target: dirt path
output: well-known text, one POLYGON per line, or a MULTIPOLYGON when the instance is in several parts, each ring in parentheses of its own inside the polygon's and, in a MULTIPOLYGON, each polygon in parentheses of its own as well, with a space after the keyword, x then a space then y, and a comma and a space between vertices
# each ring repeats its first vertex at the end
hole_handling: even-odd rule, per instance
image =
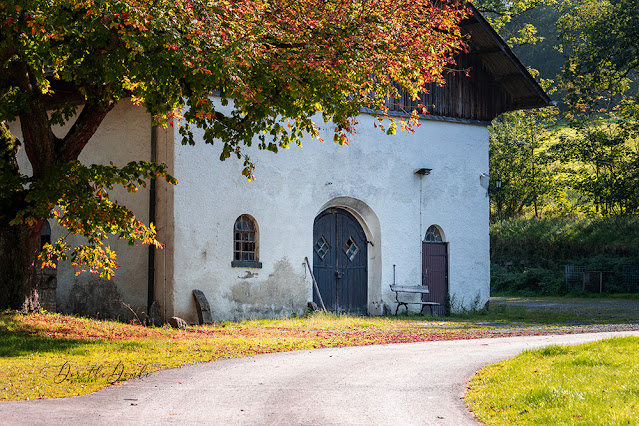
POLYGON ((565 298, 532 298, 510 297, 492 297, 490 303, 492 308, 506 305, 515 306, 521 306, 541 313, 548 312, 573 314, 582 317, 584 320, 575 322, 581 324, 608 324, 612 323, 621 324, 639 324, 639 300, 617 299, 565 298))

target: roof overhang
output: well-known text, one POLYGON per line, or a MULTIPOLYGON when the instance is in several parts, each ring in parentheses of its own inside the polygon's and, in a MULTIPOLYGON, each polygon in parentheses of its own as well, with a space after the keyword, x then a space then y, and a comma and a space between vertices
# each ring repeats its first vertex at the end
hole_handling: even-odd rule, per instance
POLYGON ((468 42, 469 54, 478 56, 486 70, 493 76, 495 84, 508 94, 512 101, 510 105, 505 105, 504 111, 537 108, 551 105, 551 100, 543 89, 531 75, 527 69, 515 55, 506 43, 472 4, 468 3, 468 7, 472 14, 460 24, 463 33, 470 37, 468 42))

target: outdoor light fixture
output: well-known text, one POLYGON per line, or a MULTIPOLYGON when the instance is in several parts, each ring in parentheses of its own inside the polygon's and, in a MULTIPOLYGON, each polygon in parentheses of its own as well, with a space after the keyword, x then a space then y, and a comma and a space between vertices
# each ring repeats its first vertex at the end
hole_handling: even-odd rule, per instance
POLYGON ((429 175, 432 169, 426 168, 422 168, 415 170, 415 172, 414 173, 421 176, 428 175, 429 175))

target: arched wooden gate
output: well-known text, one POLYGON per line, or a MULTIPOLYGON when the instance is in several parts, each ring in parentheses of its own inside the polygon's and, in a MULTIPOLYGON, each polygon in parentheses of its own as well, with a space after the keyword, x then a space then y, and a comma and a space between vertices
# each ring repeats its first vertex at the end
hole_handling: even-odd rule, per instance
MULTIPOLYGON (((326 308, 332 312, 343 313, 367 314, 368 287, 367 276, 367 239, 362 227, 354 216, 345 210, 338 208, 329 208, 318 215, 314 221, 313 234, 313 273, 315 277, 326 308)), ((314 301, 318 303, 318 297, 314 292, 314 301)))

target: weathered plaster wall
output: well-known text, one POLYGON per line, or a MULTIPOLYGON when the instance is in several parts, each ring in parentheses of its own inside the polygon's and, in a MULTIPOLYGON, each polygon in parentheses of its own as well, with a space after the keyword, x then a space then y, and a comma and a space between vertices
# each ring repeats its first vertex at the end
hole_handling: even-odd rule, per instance
MULTIPOLYGON (((404 133, 389 137, 373 127, 373 117, 362 115, 357 133, 345 147, 332 144, 333 127, 323 124, 321 136, 328 142, 307 139, 303 148, 293 147, 276 154, 249 149, 256 166, 257 180, 250 182, 240 175, 241 163, 233 159, 219 162, 219 147, 201 143, 194 147, 182 147, 175 129, 158 131, 158 161, 166 161, 179 184, 176 188, 157 182, 158 234, 168 248, 156 252, 155 296, 163 316, 179 315, 191 322, 197 321, 192 289, 201 289, 208 298, 216 320, 246 317, 271 317, 302 312, 312 296, 312 285, 303 257, 312 258, 312 229, 315 216, 328 207, 344 207, 360 220, 368 239, 375 245, 369 246, 369 313, 382 314, 384 303, 393 305, 394 297, 387 286, 393 281, 393 265, 397 265, 397 283, 418 285, 421 281, 421 241, 429 225, 440 225, 449 244, 449 288, 457 308, 484 305, 489 295, 488 197, 480 182, 480 174, 488 172, 488 132, 484 126, 424 120, 415 135, 404 133), (240 214, 251 214, 260 228, 260 269, 230 267, 233 254, 233 223, 240 214), (413 170, 424 167, 433 169, 429 176, 416 176, 413 170)), ((59 311, 125 317, 130 315, 122 302, 142 311, 146 310, 147 284, 147 248, 111 240, 107 242, 116 249, 122 266, 112 281, 102 280, 86 272, 78 276, 66 261, 59 265, 57 302, 59 311)), ((82 162, 124 164, 131 160, 150 160, 151 122, 146 112, 123 101, 109 115, 81 156, 82 162)), ((117 189, 113 197, 130 208, 145 222, 148 218, 149 191, 142 190, 134 195, 117 189)), ((23 151, 18 157, 25 174, 31 170, 23 151)), ((52 223, 53 239, 62 231, 52 223)), ((12 122, 12 130, 20 137, 18 124, 12 122)))
POLYGON ((309 139, 302 148, 292 147, 277 154, 250 149, 249 153, 256 164, 257 179, 249 183, 240 173, 242 163, 233 159, 218 161, 220 147, 198 144, 194 147, 175 146, 175 172, 179 185, 174 189, 175 239, 173 269, 175 314, 196 322, 192 289, 202 289, 210 302, 215 319, 279 315, 302 311, 306 301, 312 300, 312 283, 303 263, 305 255, 312 259, 312 229, 315 216, 329 206, 344 206, 359 219, 375 247, 369 253, 369 312, 381 314, 383 303, 392 304, 394 298, 387 286, 393 281, 393 264, 397 265, 397 283, 417 285, 421 283, 421 242, 429 225, 436 224, 442 228, 449 243, 449 287, 455 303, 469 309, 476 299, 482 306, 489 298, 489 264, 488 197, 480 182, 480 175, 488 172, 488 132, 484 126, 424 120, 414 136, 406 132, 390 137, 374 128, 372 116, 361 115, 358 134, 352 137, 347 147, 332 144, 333 128, 327 124, 322 126, 323 143, 309 139), (259 259, 264 266, 260 269, 230 267, 233 253, 233 223, 242 213, 255 217, 260 229, 259 259), (414 169, 431 168, 432 174, 422 177, 414 174, 414 169))
MULTIPOLYGON (((132 314, 125 303, 138 312, 146 311, 147 299, 147 280, 148 246, 130 246, 124 241, 117 241, 114 236, 104 242, 115 250, 121 267, 112 280, 107 280, 86 271, 75 277, 75 271, 69 262, 62 262, 58 265, 57 306, 58 312, 73 313, 103 317, 130 318, 132 314)), ((142 107, 137 107, 126 101, 121 101, 108 115, 78 159, 85 164, 108 164, 111 160, 115 165, 122 166, 131 161, 150 160, 150 138, 151 120, 142 107)), ((133 194, 121 188, 116 188, 111 192, 111 197, 129 208, 144 222, 148 224, 149 198, 149 191, 142 189, 133 194)), ((31 167, 22 148, 17 156, 22 173, 31 175, 31 167)), ((52 241, 56 240, 65 230, 51 220, 52 241)), ((21 139, 19 122, 13 122, 10 126, 13 133, 21 139)), ((53 130, 59 137, 64 136, 67 126, 53 130)), ((71 236, 69 240, 71 244, 81 241, 78 237, 71 236)))

